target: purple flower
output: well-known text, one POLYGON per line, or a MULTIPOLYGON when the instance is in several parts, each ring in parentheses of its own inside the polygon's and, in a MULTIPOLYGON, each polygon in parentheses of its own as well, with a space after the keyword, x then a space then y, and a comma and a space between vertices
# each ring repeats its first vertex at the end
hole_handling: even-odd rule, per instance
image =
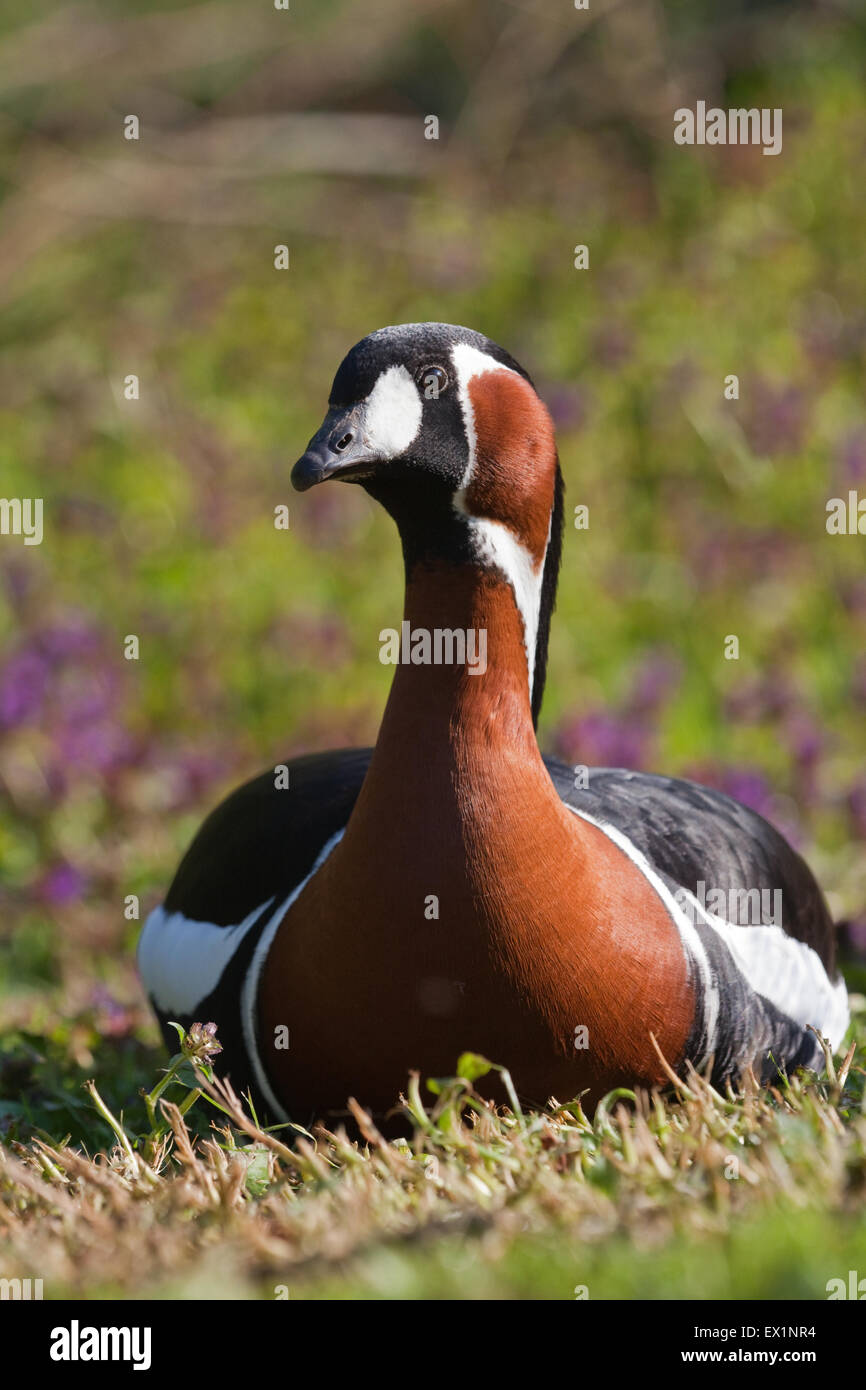
POLYGON ((556 744, 562 755, 572 762, 593 765, 640 769, 646 766, 646 731, 637 724, 604 711, 596 711, 564 724, 556 736, 556 744))
POLYGON ((49 673, 49 665, 44 656, 34 649, 25 649, 10 657, 0 677, 0 725, 10 727, 36 719, 41 711, 47 690, 49 673))
POLYGON ((271 627, 270 634, 273 642, 289 651, 303 650, 312 664, 318 664, 332 668, 344 664, 350 658, 351 648, 348 629, 341 616, 333 614, 300 613, 281 619, 271 627))
POLYGON ((309 503, 305 506, 304 533, 305 539, 317 549, 345 543, 357 521, 353 519, 351 506, 346 507, 346 498, 335 490, 329 492, 324 487, 311 491, 309 503))
POLYGON ((791 706, 794 697, 790 682, 784 673, 776 672, 771 679, 755 678, 742 680, 725 697, 725 712, 733 720, 749 724, 782 714, 791 706))
POLYGON ((768 816, 772 806, 772 792, 765 777, 759 770, 746 767, 732 767, 722 768, 713 763, 689 770, 686 775, 691 779, 722 791, 728 795, 762 815, 768 816))
POLYGON ((866 960, 866 916, 851 921, 843 923, 841 933, 844 943, 853 956, 866 960))
POLYGON ((860 357, 866 336, 866 320, 862 314, 856 316, 850 312, 843 312, 838 301, 824 294, 810 297, 805 303, 802 337, 806 350, 819 364, 830 365, 847 357, 860 357))
POLYGON ((123 729, 107 719, 76 725, 64 725, 59 731, 57 745, 61 760, 71 766, 105 774, 110 773, 134 760, 136 749, 132 737, 123 729))
POLYGON ((53 866, 39 881, 36 891, 39 898, 44 902, 56 907, 62 907, 79 899, 87 887, 85 877, 73 866, 64 862, 53 866))
POLYGON ((99 1033, 107 1037, 122 1037, 130 1032, 134 1023, 134 1012, 122 1004, 102 985, 97 985, 92 990, 90 996, 90 1004, 99 1014, 96 1024, 99 1033))
POLYGON ((854 698, 860 705, 866 705, 866 658, 860 658, 856 665, 852 676, 851 691, 854 698))
POLYGON ((747 437, 755 454, 768 457, 797 451, 802 446, 808 417, 808 401, 801 388, 788 385, 776 386, 764 381, 757 381, 753 387, 751 403, 745 424, 747 437))
POLYGON ((761 814, 768 812, 771 804, 771 793, 766 778, 758 771, 746 769, 731 769, 722 774, 723 789, 730 795, 761 814))
POLYGON ((83 671, 72 668, 65 676, 61 683, 61 706, 65 723, 72 724, 94 722, 110 714, 118 702, 118 681, 115 673, 108 671, 83 671))
POLYGON ((641 662, 636 673, 629 702, 629 710, 636 715, 650 715, 656 712, 677 687, 681 677, 681 666, 677 659, 665 651, 659 649, 649 653, 641 662))
POLYGON ((610 370, 615 370, 626 363, 631 358, 633 351, 633 342, 631 333, 621 324, 608 323, 595 336, 593 347, 593 360, 601 366, 610 370))
POLYGON ((38 639, 40 648, 53 661, 65 661, 77 659, 91 655, 99 649, 100 641, 97 629, 84 615, 71 612, 63 623, 47 628, 40 634, 38 639))
POLYGON ((866 779, 863 779, 849 790, 847 798, 848 809, 854 833, 861 839, 866 840, 866 779))
POLYGON ((225 770, 225 761, 210 753, 193 751, 182 756, 179 767, 184 779, 185 787, 184 792, 186 799, 194 803, 198 798, 225 770))
POLYGON ((34 583, 34 572, 25 561, 10 559, 2 567, 0 574, 5 585, 11 607, 16 614, 24 611, 27 599, 32 590, 34 583))
POLYGON ((541 394, 546 403, 555 426, 560 430, 576 430, 582 428, 586 421, 588 405, 586 394, 582 388, 558 383, 541 388, 541 394))
POLYGON ((825 745, 825 736, 821 727, 805 714, 797 713, 790 717, 785 726, 787 741, 800 771, 813 769, 825 745))
POLYGON ((840 492, 866 482, 866 430, 851 431, 839 449, 839 466, 837 474, 837 483, 840 492))
POLYGON ((850 577, 840 578, 837 582, 837 589, 842 604, 847 612, 857 617, 866 617, 866 579, 850 577))
POLYGON ((715 764, 707 764, 690 769, 685 775, 692 780, 720 790, 767 819, 789 842, 794 848, 799 848, 803 841, 802 827, 788 802, 777 801, 765 776, 757 769, 742 766, 722 768, 715 764))
POLYGON ((195 1061, 206 1062, 223 1051, 222 1047, 217 1038, 217 1025, 213 1022, 203 1023, 193 1022, 185 1036, 182 1045, 182 1052, 195 1061))

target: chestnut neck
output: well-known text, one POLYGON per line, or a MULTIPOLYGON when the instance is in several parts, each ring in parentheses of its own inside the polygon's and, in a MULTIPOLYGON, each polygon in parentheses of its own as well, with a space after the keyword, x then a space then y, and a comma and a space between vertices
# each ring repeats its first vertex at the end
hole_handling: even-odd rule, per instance
POLYGON ((274 1054, 270 1073, 288 1095, 321 1106, 321 1090, 308 1082, 326 1066, 329 1089, 341 1104, 348 1084, 386 1108, 401 1077, 394 1059, 395 1037, 412 1037, 412 1063, 439 1075, 455 1051, 469 1045, 489 1055, 520 1058, 518 1086, 526 1095, 572 1094, 590 1084, 598 1094, 636 1074, 654 1085, 659 1078, 646 1063, 644 1022, 653 1027, 667 1055, 680 1057, 691 1016, 682 950, 664 907, 641 873, 604 833, 573 815, 560 799, 540 755, 533 726, 522 622, 510 584, 495 571, 433 560, 408 567, 404 616, 412 628, 485 628, 488 667, 474 676, 461 666, 398 664, 373 756, 344 834, 285 915, 268 956, 259 1004, 262 1037, 288 1016, 293 1019, 293 1050, 274 1054), (418 989, 432 978, 461 986, 444 1016, 426 1012, 418 989), (652 989, 660 971, 670 980, 672 1007, 660 1018, 652 989), (584 1023, 594 1041, 591 1055, 574 1051, 575 1022, 584 1023), (437 917, 427 920, 424 906, 435 900, 437 917))
POLYGON ((486 668, 473 672, 467 665, 397 664, 373 758, 373 765, 408 756, 415 765, 419 759, 446 754, 453 771, 458 766, 458 751, 473 747, 480 772, 502 752, 543 767, 535 737, 522 621, 510 585, 504 576, 470 563, 456 565, 428 560, 408 567, 403 618, 412 631, 460 630, 476 634, 476 654, 483 640, 486 668))

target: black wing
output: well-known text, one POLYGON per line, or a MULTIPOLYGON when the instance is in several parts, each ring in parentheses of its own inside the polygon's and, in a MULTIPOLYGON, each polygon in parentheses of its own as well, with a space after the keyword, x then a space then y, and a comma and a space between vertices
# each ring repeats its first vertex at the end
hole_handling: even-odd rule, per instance
POLYGON ((288 763, 290 789, 277 789, 273 769, 236 789, 206 818, 180 864, 164 904, 166 912, 180 911, 187 917, 224 926, 240 923, 255 907, 270 898, 284 899, 310 872, 321 849, 347 823, 367 771, 373 749, 341 750, 305 756, 288 763))

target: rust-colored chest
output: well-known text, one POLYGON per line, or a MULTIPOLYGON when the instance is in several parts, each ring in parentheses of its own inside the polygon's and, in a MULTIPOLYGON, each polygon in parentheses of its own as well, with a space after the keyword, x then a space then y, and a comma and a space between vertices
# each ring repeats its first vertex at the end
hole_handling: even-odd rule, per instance
MULTIPOLYGON (((295 1116, 341 1109, 351 1093, 380 1110, 392 1105, 411 1068, 425 1075, 449 1074, 462 1050, 477 1050, 510 1068, 521 1094, 539 1103, 642 1078, 649 1084, 662 1079, 648 1035, 651 1029, 672 1061, 680 1056, 691 1023, 692 1001, 682 949, 666 909, 640 869, 601 831, 579 819, 560 801, 541 760, 526 714, 525 674, 499 663, 494 679, 482 682, 450 669, 398 672, 374 758, 345 834, 291 907, 270 951, 259 992, 260 1053, 275 1088, 295 1116), (289 1028, 290 1048, 276 1051, 270 1044, 281 1024, 289 1028)), ((493 644, 518 643, 513 606, 491 590, 482 616, 493 644)))

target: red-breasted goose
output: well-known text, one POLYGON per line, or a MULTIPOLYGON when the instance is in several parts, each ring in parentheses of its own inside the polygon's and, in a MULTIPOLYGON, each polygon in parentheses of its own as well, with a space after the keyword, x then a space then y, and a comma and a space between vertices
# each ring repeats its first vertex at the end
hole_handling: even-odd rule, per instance
POLYGON ((666 1080, 650 1034, 674 1068, 688 1060, 720 1080, 751 1064, 762 1074, 820 1060, 812 1025, 838 1046, 848 1025, 847 994, 835 970, 833 921, 808 866, 763 818, 723 794, 685 781, 615 769, 591 769, 585 787, 570 768, 541 755, 535 737, 561 549, 562 487, 552 423, 526 372, 489 338, 465 328, 427 322, 381 329, 354 346, 337 371, 325 420, 291 475, 300 492, 329 478, 360 483, 396 520, 404 551, 411 661, 398 663, 375 749, 337 751, 293 760, 286 790, 270 771, 231 794, 207 819, 182 862, 163 906, 151 913, 139 943, 140 972, 171 1047, 167 1020, 214 1020, 224 1049, 218 1065, 273 1118, 300 1121, 342 1110, 350 1094, 377 1112, 389 1108, 411 1069, 447 1075, 467 1048, 509 1065, 521 1096, 535 1102, 666 1080), (768 901, 782 906, 777 921, 747 925, 708 909, 719 903, 768 901), (455 631, 486 638, 486 661, 442 661, 455 631))

